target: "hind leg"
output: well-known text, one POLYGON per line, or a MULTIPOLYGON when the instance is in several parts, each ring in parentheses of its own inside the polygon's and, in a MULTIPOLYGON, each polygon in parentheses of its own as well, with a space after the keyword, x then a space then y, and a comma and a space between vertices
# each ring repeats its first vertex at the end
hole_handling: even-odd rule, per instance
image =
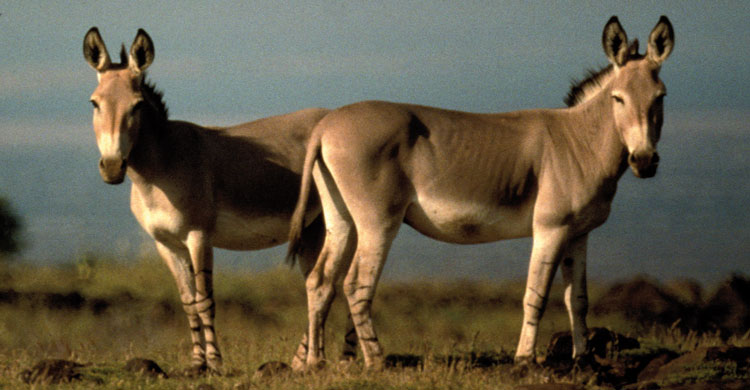
MULTIPOLYGON (((300 269, 305 279, 310 275, 321 251, 325 237, 325 226, 322 217, 319 217, 303 231, 301 239, 302 241, 301 252, 299 256, 299 261, 300 269)), ((355 330, 351 320, 351 315, 348 313, 346 332, 344 340, 343 351, 340 360, 345 361, 354 360, 356 357, 356 349, 358 344, 355 330)), ((302 339, 293 357, 291 366, 296 371, 301 371, 305 369, 309 343, 307 332, 303 334, 302 339)))
MULTIPOLYGON (((394 238, 396 237, 411 199, 411 193, 406 190, 405 179, 397 164, 392 162, 371 166, 371 172, 366 171, 354 177, 349 176, 350 172, 340 172, 342 179, 337 179, 337 183, 346 183, 339 187, 356 227, 357 239, 356 248, 352 262, 344 281, 343 288, 362 351, 366 369, 379 370, 384 367, 383 351, 378 339, 372 320, 372 305, 377 285, 394 238)), ((367 167, 364 163, 358 167, 367 167)))
POLYGON ((394 228, 379 230, 360 230, 358 225, 358 241, 353 262, 346 276, 344 283, 344 290, 355 329, 360 342, 365 364, 368 369, 379 370, 384 367, 383 352, 373 325, 371 309, 378 281, 385 263, 388 251, 398 229, 398 225, 394 228))
POLYGON ((356 238, 354 233, 353 224, 328 171, 324 165, 317 163, 312 171, 322 204, 326 231, 325 239, 319 256, 308 276, 306 282, 309 327, 307 335, 308 341, 307 356, 305 365, 307 369, 315 368, 325 361, 323 331, 326 318, 335 294, 335 287, 340 281, 350 262, 356 238))

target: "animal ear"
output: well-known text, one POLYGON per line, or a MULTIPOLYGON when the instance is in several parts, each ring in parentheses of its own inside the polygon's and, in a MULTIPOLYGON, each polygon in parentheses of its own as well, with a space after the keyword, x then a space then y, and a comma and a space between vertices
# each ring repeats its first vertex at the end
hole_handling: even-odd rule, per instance
POLYGON ((137 74, 142 72, 153 62, 154 56, 154 46, 152 41, 148 34, 143 29, 139 29, 137 34, 131 46, 129 54, 129 67, 137 74))
POLYGON ((627 61, 629 54, 627 35, 620 24, 616 16, 612 16, 603 29, 602 42, 605 53, 610 62, 617 66, 623 66, 627 61))
POLYGON ((86 34, 83 41, 83 54, 85 59, 91 67, 100 72, 102 72, 110 66, 111 62, 107 49, 98 31, 97 27, 92 27, 86 34))
POLYGON ((648 58, 659 64, 661 64, 672 52, 674 45, 674 31, 672 25, 666 16, 662 15, 654 28, 650 34, 648 43, 647 54, 648 58))

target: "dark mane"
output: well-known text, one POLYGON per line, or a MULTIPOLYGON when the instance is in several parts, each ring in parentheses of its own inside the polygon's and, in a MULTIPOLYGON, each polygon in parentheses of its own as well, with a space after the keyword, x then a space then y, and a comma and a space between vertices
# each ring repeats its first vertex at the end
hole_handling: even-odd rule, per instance
MULTIPOLYGON (((168 119, 168 109, 163 98, 163 93, 156 88, 154 83, 146 79, 145 71, 142 78, 141 91, 144 98, 155 110, 159 117, 165 120, 168 119)), ((115 64, 111 64, 110 69, 123 69, 128 67, 129 57, 124 44, 122 44, 120 52, 120 63, 115 64)))
POLYGON ((580 81, 573 80, 570 90, 563 100, 568 107, 572 107, 585 100, 585 98, 589 92, 602 86, 602 80, 612 71, 613 66, 610 64, 598 70, 599 71, 588 70, 585 78, 580 81))
MULTIPOLYGON (((613 69, 613 65, 609 64, 597 71, 588 70, 585 78, 580 81, 573 80, 570 90, 567 95, 563 100, 568 107, 574 106, 586 100, 595 94, 603 87, 607 80, 613 69)), ((644 55, 638 54, 638 48, 639 44, 637 39, 633 39, 628 46, 629 55, 627 60, 638 60, 644 58, 644 55)))
POLYGON ((142 93, 146 101, 150 103, 153 108, 155 109, 159 116, 165 120, 168 119, 168 109, 164 101, 163 96, 163 92, 157 90, 154 84, 150 81, 146 80, 145 75, 141 87, 142 93))

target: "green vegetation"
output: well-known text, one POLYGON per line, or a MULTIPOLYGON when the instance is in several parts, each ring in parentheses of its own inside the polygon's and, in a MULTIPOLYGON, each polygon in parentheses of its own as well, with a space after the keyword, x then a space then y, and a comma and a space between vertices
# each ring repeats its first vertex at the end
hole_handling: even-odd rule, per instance
MULTIPOLYGON (((190 342, 188 328, 170 272, 158 259, 147 258, 126 264, 87 254, 68 266, 46 267, 17 263, 2 265, 3 283, 0 287, 0 388, 29 387, 20 380, 21 373, 43 359, 65 359, 84 364, 81 380, 54 388, 135 389, 195 389, 203 383, 215 388, 330 389, 504 389, 519 384, 570 380, 543 372, 520 379, 513 376, 510 362, 520 328, 523 282, 515 281, 505 283, 446 281, 383 282, 374 306, 376 326, 386 353, 419 360, 419 364, 372 374, 361 370, 361 361, 347 367, 332 363, 329 368, 313 374, 280 376, 267 379, 254 379, 255 370, 266 361, 289 361, 307 324, 303 281, 298 271, 282 267, 261 274, 216 268, 217 331, 225 360, 224 377, 186 378, 179 373, 189 365, 190 342), (125 371, 125 361, 138 357, 154 360, 171 376, 168 380, 147 378, 125 371)), ((654 356, 661 348, 681 353, 703 346, 724 345, 724 341, 714 335, 686 334, 675 329, 652 329, 648 331, 616 314, 589 317, 590 327, 605 327, 640 340, 642 348, 628 353, 654 356)), ((559 286, 555 285, 541 329, 539 354, 543 356, 552 333, 569 329, 559 286)), ((328 358, 337 358, 341 352, 346 314, 343 302, 336 301, 325 331, 328 358)), ((691 376, 743 378, 735 366, 703 366, 691 376)), ((593 302, 605 290, 596 284, 590 288, 593 302)), ((728 340, 736 345, 750 345, 747 335, 728 340)), ((46 388, 38 384, 32 388, 46 388)))

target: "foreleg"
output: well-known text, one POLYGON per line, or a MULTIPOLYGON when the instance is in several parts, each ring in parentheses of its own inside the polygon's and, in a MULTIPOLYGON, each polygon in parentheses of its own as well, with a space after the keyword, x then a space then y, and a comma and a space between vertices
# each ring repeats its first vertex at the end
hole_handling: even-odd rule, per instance
POLYGON ((586 334, 587 330, 586 319, 588 308, 588 300, 586 278, 586 263, 587 241, 587 234, 570 241, 562 258, 562 272, 565 286, 564 295, 565 303, 569 314, 573 343, 573 357, 576 358, 586 353, 586 334))
POLYGON ((555 229, 535 229, 526 289, 523 301, 524 316, 521 333, 515 357, 516 362, 530 361, 534 359, 539 324, 547 304, 551 284, 560 260, 560 256, 567 237, 566 229, 562 228, 555 229))

